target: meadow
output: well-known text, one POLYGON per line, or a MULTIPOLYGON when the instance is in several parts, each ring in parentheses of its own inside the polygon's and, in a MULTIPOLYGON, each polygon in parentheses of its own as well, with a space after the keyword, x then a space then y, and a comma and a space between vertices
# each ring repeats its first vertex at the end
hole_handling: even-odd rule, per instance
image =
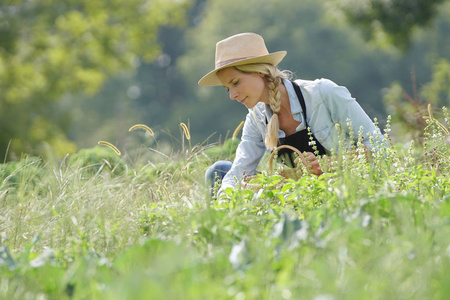
POLYGON ((305 169, 299 179, 288 179, 267 170, 267 156, 261 163, 261 175, 252 181, 252 189, 229 189, 214 202, 203 179, 206 168, 218 159, 232 159, 238 140, 230 139, 219 145, 190 145, 186 129, 176 148, 141 145, 139 151, 117 155, 110 147, 100 146, 83 150, 59 160, 25 156, 21 160, 0 165, 0 272, 0 299, 308 299, 323 300, 346 299, 448 299, 450 295, 450 162, 450 120, 444 107, 442 123, 429 116, 422 140, 401 144, 390 139, 389 125, 383 130, 389 146, 379 143, 380 150, 367 159, 358 142, 355 148, 333 157, 325 167, 325 173, 317 178, 305 169))

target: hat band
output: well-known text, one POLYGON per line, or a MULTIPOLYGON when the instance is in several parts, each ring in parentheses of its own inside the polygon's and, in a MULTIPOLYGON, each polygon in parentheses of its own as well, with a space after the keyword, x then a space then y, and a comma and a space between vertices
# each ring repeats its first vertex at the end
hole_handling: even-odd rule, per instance
POLYGON ((252 58, 254 58, 257 56, 250 56, 248 57, 244 57, 232 59, 224 61, 223 61, 216 63, 216 69, 235 62, 252 58))

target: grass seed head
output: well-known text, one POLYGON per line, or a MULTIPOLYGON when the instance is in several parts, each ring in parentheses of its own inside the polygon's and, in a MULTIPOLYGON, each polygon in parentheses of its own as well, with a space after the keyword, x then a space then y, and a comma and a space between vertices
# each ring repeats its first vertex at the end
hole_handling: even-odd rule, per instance
POLYGON ((101 145, 106 146, 113 150, 117 155, 121 155, 121 153, 119 149, 111 143, 104 141, 99 141, 98 144, 101 145))
POLYGON ((129 133, 130 132, 136 129, 140 128, 145 130, 152 136, 154 136, 154 133, 152 129, 148 126, 144 124, 137 124, 133 126, 129 129, 129 133))
POLYGON ((183 130, 185 136, 187 140, 191 140, 189 139, 191 138, 189 130, 186 124, 182 122, 181 121, 180 125, 183 130))

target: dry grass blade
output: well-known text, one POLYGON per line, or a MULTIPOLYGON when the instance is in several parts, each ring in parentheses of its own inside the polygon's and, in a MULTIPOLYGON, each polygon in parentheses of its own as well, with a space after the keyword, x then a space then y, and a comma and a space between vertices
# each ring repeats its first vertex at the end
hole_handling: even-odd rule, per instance
POLYGON ((242 128, 244 124, 244 121, 241 121, 239 125, 238 125, 234 131, 232 136, 232 140, 235 140, 239 132, 242 128))
POLYGON ((423 116, 423 119, 427 119, 431 121, 437 125, 444 133, 446 135, 450 135, 450 133, 448 129, 436 119, 434 118, 431 107, 431 104, 428 104, 428 108, 427 106, 429 116, 423 116))

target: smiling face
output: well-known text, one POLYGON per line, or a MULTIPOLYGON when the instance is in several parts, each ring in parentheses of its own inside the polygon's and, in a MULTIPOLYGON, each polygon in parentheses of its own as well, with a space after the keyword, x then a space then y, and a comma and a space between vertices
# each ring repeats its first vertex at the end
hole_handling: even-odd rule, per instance
POLYGON ((256 73, 245 73, 240 71, 233 67, 229 67, 219 71, 217 75, 224 87, 229 91, 230 99, 236 100, 245 105, 249 109, 254 107, 259 102, 268 103, 268 92, 264 76, 264 74, 256 73))

